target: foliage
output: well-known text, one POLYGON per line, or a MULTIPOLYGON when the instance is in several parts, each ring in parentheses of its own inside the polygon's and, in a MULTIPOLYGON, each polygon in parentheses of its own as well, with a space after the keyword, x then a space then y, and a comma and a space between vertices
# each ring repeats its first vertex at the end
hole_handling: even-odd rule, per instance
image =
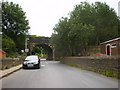
POLYGON ((41 47, 37 46, 33 48, 32 52, 36 55, 37 55, 41 57, 46 57, 45 50, 41 47))
POLYGON ((16 52, 13 52, 8 54, 7 52, 7 57, 16 58, 21 55, 16 52))
POLYGON ((111 8, 105 3, 96 2, 95 4, 90 5, 89 3, 85 2, 81 3, 80 5, 76 5, 74 10, 71 13, 71 17, 69 18, 72 18, 75 23, 78 23, 89 24, 95 27, 95 35, 96 39, 94 40, 96 44, 100 44, 98 43, 109 39, 114 38, 118 36, 118 19, 117 15, 113 9, 111 8))
MULTIPOLYGON (((7 57, 13 57, 14 58, 20 56, 19 52, 18 54, 17 52, 16 45, 12 39, 7 36, 8 35, 3 34, 2 37, 2 48, 4 52, 5 50, 7 57)), ((20 55, 23 56, 25 55, 20 55)))
POLYGON ((23 53, 18 55, 21 56, 23 58, 25 58, 27 56, 26 53, 23 53))
POLYGON ((35 55, 39 55, 37 56, 41 57, 41 53, 35 53, 35 55))
POLYGON ((42 48, 38 46, 37 46, 33 48, 32 52, 39 53, 41 53, 42 48))
POLYGON ((63 59, 63 57, 58 57, 60 58, 55 58, 55 61, 59 61, 63 59))
POLYGON ((65 18, 63 17, 59 20, 58 24, 56 24, 54 28, 54 32, 52 35, 51 40, 51 44, 55 47, 56 51, 59 51, 59 55, 57 56, 69 56, 86 55, 88 45, 89 46, 98 45, 103 41, 118 37, 119 36, 120 36, 118 33, 118 23, 120 23, 120 21, 117 16, 114 10, 107 5, 106 3, 96 2, 94 4, 90 4, 87 2, 81 2, 80 4, 76 5, 74 9, 70 14, 69 18, 65 17, 65 18))
POLYGON ((108 71, 101 72, 99 73, 103 73, 102 74, 107 76, 110 77, 114 77, 119 79, 120 77, 119 73, 118 72, 114 72, 111 70, 106 70, 108 71))
POLYGON ((2 36, 3 40, 2 38, 2 48, 5 52, 9 54, 12 53, 16 51, 16 46, 13 40, 4 34, 2 36))
POLYGON ((54 28, 54 32, 56 32, 52 35, 51 40, 52 41, 50 41, 52 45, 56 48, 57 51, 61 51, 63 53, 59 53, 58 57, 59 56, 64 56, 65 54, 69 55, 70 48, 69 47, 69 37, 68 39, 67 35, 70 30, 69 31, 69 26, 68 19, 67 18, 63 18, 59 21, 58 25, 57 23, 55 27, 54 28))
POLYGON ((0 35, 2 31, 2 9, 1 6, 2 8, 2 3, 0 1, 0 35))
MULTIPOLYGON (((28 20, 26 20, 25 12, 23 11, 21 7, 17 4, 15 4, 12 2, 8 3, 10 2, 2 2, 2 30, 3 34, 4 34, 11 38, 15 43, 18 50, 18 51, 22 51, 20 50, 24 49, 24 47, 25 37, 28 32, 28 30, 30 27, 28 25, 28 20)), ((6 44, 5 42, 4 44, 6 44)))
POLYGON ((35 55, 38 55, 40 57, 46 57, 46 54, 40 53, 35 53, 35 55))

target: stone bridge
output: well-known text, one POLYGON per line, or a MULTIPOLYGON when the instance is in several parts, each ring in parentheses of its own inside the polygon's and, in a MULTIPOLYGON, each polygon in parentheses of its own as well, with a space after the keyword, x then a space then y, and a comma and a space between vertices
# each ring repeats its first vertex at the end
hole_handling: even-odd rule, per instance
POLYGON ((47 52, 47 59, 49 60, 53 60, 54 58, 54 49, 52 45, 50 45, 50 38, 48 37, 29 37, 28 48, 29 46, 30 54, 31 54, 34 47, 37 46, 44 48, 47 52))

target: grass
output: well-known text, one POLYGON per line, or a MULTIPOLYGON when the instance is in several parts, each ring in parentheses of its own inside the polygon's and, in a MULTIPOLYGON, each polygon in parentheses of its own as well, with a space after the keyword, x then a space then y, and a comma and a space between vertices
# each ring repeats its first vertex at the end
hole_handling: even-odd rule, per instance
POLYGON ((72 63, 64 63, 64 64, 74 67, 84 70, 92 71, 97 73, 100 74, 107 76, 107 77, 111 77, 115 78, 120 79, 120 76, 118 72, 115 72, 111 70, 102 71, 98 71, 94 69, 88 68, 90 69, 83 67, 81 67, 76 64, 72 63))
POLYGON ((55 61, 59 61, 64 58, 62 57, 58 58, 55 58, 55 61))
POLYGON ((101 73, 104 75, 110 77, 112 77, 120 79, 120 76, 118 72, 113 72, 112 70, 108 70, 101 73))
POLYGON ((70 66, 79 68, 78 65, 77 65, 73 63, 63 63, 70 66))

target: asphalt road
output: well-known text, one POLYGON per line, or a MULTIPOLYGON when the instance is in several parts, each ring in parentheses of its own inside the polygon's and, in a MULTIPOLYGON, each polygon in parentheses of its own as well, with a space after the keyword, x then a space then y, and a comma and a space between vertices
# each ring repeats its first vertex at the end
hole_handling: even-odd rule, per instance
POLYGON ((41 65, 41 69, 22 69, 2 79, 2 87, 5 88, 118 88, 118 80, 116 79, 111 78, 98 74, 97 74, 93 72, 82 70, 69 66, 65 65, 55 61, 42 61, 41 65))

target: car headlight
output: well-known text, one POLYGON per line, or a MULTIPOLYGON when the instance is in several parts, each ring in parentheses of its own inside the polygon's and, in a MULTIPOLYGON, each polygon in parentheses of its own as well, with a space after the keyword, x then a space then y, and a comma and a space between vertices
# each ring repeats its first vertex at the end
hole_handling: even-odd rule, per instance
POLYGON ((24 64, 27 64, 27 62, 24 62, 24 64))

